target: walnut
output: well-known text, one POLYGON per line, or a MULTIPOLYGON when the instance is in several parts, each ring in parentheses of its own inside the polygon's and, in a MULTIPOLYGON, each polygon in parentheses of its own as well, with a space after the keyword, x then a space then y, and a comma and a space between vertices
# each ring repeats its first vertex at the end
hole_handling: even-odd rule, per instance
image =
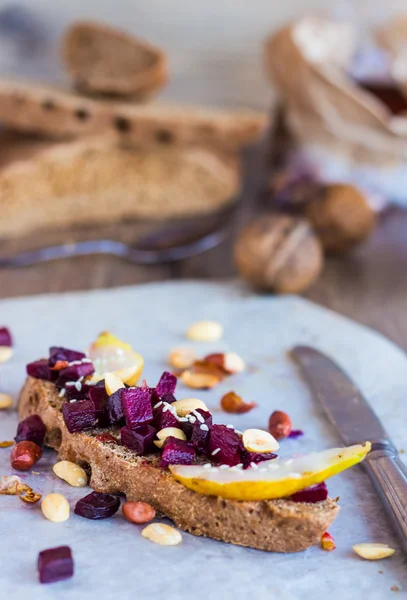
POLYGON ((322 192, 308 202, 305 206, 304 213, 310 222, 321 241, 324 248, 327 252, 342 252, 350 249, 367 238, 374 228, 376 221, 375 214, 364 195, 355 187, 349 184, 333 184, 323 186, 322 192))
POLYGON ((323 265, 323 253, 321 244, 306 220, 280 214, 269 214, 258 218, 244 229, 240 235, 235 245, 235 260, 238 272, 256 288, 281 293, 295 293, 300 292, 310 286, 321 272, 323 265))

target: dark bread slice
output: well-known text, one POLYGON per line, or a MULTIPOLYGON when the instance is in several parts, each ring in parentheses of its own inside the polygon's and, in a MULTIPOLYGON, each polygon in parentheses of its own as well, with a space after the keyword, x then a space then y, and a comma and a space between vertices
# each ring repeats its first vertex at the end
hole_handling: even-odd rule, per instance
POLYGON ((315 504, 297 503, 282 499, 268 501, 242 502, 197 494, 176 481, 168 471, 158 468, 156 457, 139 457, 132 451, 124 447, 101 442, 96 439, 97 431, 71 434, 66 430, 61 411, 62 401, 54 384, 28 377, 19 398, 19 414, 22 419, 31 414, 39 414, 47 427, 46 443, 59 451, 59 458, 90 466, 92 474, 90 484, 95 490, 106 493, 124 493, 128 500, 149 502, 160 514, 167 516, 181 529, 196 535, 200 535, 235 544, 269 551, 292 552, 303 550, 320 541, 321 535, 327 530, 339 511, 337 503, 331 499, 315 504))
POLYGON ((266 114, 248 110, 226 111, 210 110, 186 106, 144 105, 88 98, 64 90, 33 83, 26 83, 3 80, 0 84, 0 122, 13 129, 27 133, 35 133, 55 138, 71 138, 93 135, 102 135, 131 145, 144 146, 148 145, 185 146, 196 145, 222 151, 235 151, 253 142, 267 126, 268 118, 266 114))
POLYGON ((76 22, 69 27, 62 41, 62 57, 66 67, 73 80, 75 86, 80 92, 88 94, 102 94, 129 97, 135 100, 144 100, 150 97, 164 85, 168 78, 166 55, 159 49, 148 43, 122 31, 104 24, 89 22, 76 22))

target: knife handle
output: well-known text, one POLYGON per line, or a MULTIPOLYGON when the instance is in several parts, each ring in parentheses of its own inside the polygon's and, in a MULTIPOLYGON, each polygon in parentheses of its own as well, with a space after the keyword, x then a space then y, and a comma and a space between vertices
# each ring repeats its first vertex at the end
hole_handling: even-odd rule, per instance
POLYGON ((400 460, 396 449, 390 445, 385 443, 377 443, 373 445, 363 464, 380 499, 393 525, 395 531, 399 538, 403 550, 407 555, 407 468, 400 460))

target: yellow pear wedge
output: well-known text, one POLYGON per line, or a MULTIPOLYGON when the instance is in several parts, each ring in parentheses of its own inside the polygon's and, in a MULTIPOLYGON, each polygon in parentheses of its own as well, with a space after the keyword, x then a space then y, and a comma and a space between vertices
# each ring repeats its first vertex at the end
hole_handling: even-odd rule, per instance
POLYGON ((299 491, 321 482, 337 474, 362 461, 370 450, 371 446, 370 441, 362 445, 356 445, 344 448, 336 448, 314 453, 291 459, 273 459, 244 470, 236 466, 225 469, 214 466, 194 465, 170 465, 170 470, 175 479, 191 490, 206 495, 212 495, 235 500, 250 501, 266 500, 287 497, 299 491))
POLYGON ((141 355, 133 351, 132 347, 128 343, 124 342, 109 332, 103 332, 89 348, 89 356, 92 360, 95 370, 92 380, 97 381, 104 378, 107 373, 113 374, 124 383, 131 386, 136 385, 141 375, 144 365, 144 361, 141 355))

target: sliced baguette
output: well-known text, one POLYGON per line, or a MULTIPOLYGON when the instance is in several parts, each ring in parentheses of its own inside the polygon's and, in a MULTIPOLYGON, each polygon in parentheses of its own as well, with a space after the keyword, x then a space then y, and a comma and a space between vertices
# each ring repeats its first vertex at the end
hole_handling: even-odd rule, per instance
POLYGON ((88 98, 59 89, 32 83, 13 82, 4 79, 0 84, 0 122, 13 129, 24 132, 41 134, 55 138, 71 138, 93 135, 102 135, 131 144, 145 146, 150 144, 172 146, 200 145, 220 150, 236 151, 255 140, 268 124, 267 115, 247 110, 237 111, 217 111, 185 106, 143 105, 88 98))
POLYGON ((71 434, 66 430, 61 411, 62 401, 54 384, 28 377, 19 399, 19 412, 21 419, 33 414, 39 414, 47 427, 46 444, 59 451, 59 458, 91 466, 91 487, 98 491, 106 493, 124 493, 128 500, 149 502, 161 515, 169 517, 179 528, 195 535, 200 535, 235 544, 269 551, 292 552, 303 550, 320 541, 321 535, 327 530, 339 511, 337 503, 331 499, 315 504, 297 503, 282 499, 269 501, 242 502, 197 494, 176 481, 168 471, 157 467, 157 460, 153 457, 139 457, 132 451, 121 446, 101 442, 96 439, 97 429, 91 432, 71 434))
POLYGON ((165 84, 168 78, 166 57, 162 51, 146 42, 122 31, 104 24, 89 22, 77 22, 70 26, 63 39, 62 46, 62 57, 68 72, 73 79, 74 85, 80 92, 88 94, 101 94, 130 97, 135 100, 144 100, 151 96, 165 84))

